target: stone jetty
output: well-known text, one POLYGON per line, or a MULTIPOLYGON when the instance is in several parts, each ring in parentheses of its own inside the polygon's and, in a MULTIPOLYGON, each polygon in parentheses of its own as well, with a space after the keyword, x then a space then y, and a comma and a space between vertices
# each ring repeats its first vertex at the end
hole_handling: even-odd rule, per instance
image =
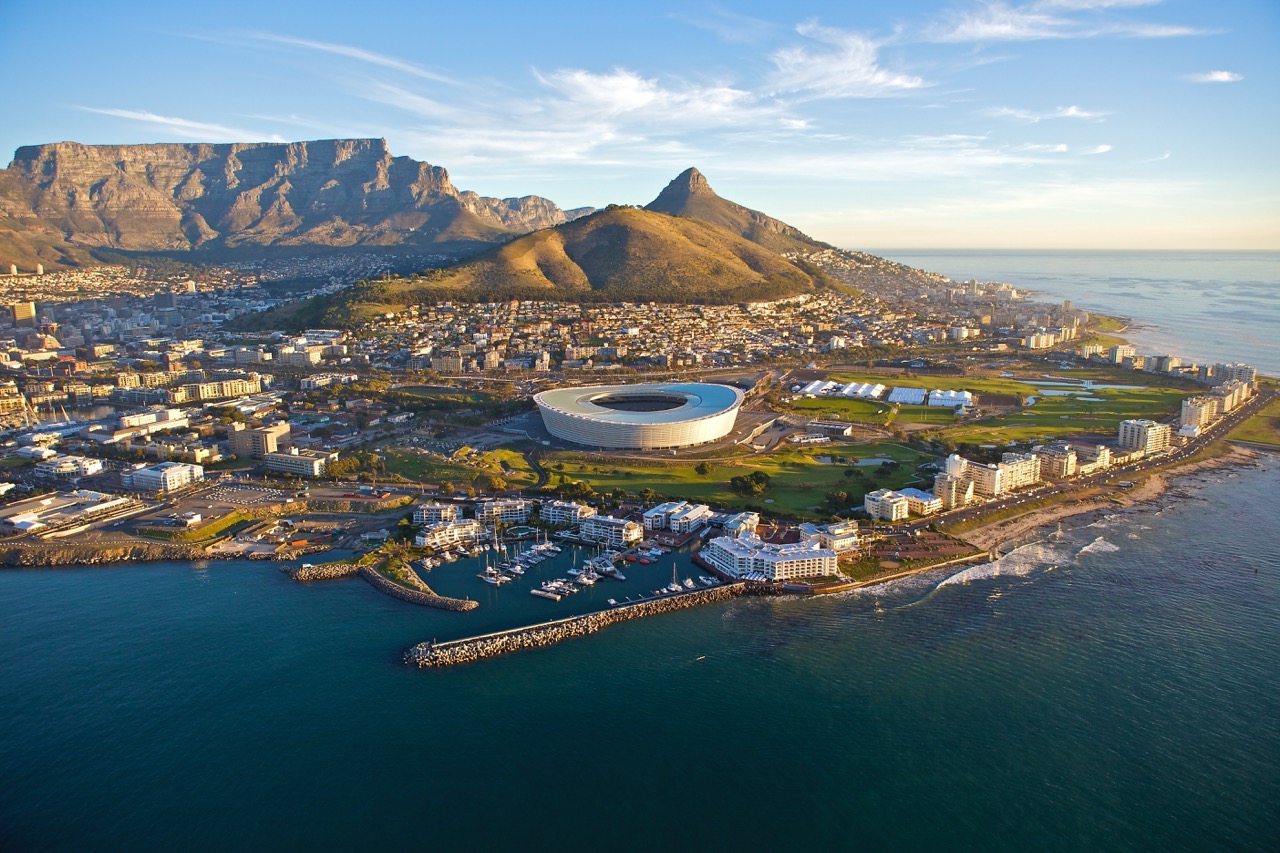
POLYGON ((465 612, 477 607, 479 602, 469 599, 457 599, 436 594, 424 583, 419 580, 420 588, 416 590, 409 589, 388 579, 371 566, 351 563, 324 563, 290 568, 287 573, 293 580, 304 582, 334 579, 359 575, 381 592, 395 598, 416 604, 457 612, 465 612))
POLYGON ((348 577, 359 573, 360 567, 353 563, 322 563, 318 564, 306 564, 285 569, 293 580, 303 582, 334 579, 348 577))
POLYGON ((419 667, 436 668, 471 662, 511 652, 554 644, 562 640, 588 635, 615 623, 729 599, 757 591, 740 582, 706 589, 650 599, 584 615, 465 639, 440 643, 425 642, 417 644, 405 652, 405 663, 419 667))
POLYGON ((382 592, 392 597, 412 603, 457 612, 463 612, 475 609, 478 605, 477 601, 470 599, 459 599, 435 594, 424 582, 419 590, 411 590, 392 581, 379 573, 372 566, 360 566, 359 572, 369 583, 382 592))

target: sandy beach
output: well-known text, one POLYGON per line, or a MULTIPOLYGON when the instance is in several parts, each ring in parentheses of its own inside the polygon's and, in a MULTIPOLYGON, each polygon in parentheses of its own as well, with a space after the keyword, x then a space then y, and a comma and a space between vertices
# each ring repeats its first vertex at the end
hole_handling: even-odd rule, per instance
POLYGON ((966 532, 960 537, 978 547, 990 550, 1017 539, 1034 530, 1073 516, 1094 511, 1122 508, 1157 499, 1163 495, 1170 480, 1199 471, 1246 464, 1256 457, 1257 451, 1229 443, 1227 453, 1213 458, 1190 462, 1174 468, 1154 472, 1130 489, 1116 492, 1097 498, 1066 502, 1007 519, 1001 519, 966 532))

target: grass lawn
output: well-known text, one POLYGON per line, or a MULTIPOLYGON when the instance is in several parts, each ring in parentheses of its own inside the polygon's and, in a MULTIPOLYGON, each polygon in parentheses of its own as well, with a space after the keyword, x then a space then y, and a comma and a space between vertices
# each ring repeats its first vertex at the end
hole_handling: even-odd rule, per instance
POLYGON ((451 462, 444 462, 436 458, 418 455, 402 451, 390 450, 383 454, 388 473, 398 474, 408 480, 433 482, 450 481, 457 483, 469 483, 477 472, 465 465, 451 462))
POLYGON ((1121 420, 1136 418, 1158 419, 1177 411, 1188 392, 1173 388, 1142 387, 1129 389, 1096 389, 1085 394, 1099 400, 1084 400, 1077 396, 1039 397, 1034 405, 1006 415, 972 422, 942 431, 942 437, 958 442, 999 444, 1014 440, 1049 438, 1084 433, 1114 434, 1121 420))
POLYGON ((1230 438, 1243 441, 1248 441, 1280 447, 1280 397, 1268 403, 1256 413, 1248 418, 1230 433, 1230 438))
POLYGON ((801 398, 791 403, 790 408, 807 416, 849 421, 870 422, 885 426, 891 407, 885 404, 855 398, 831 397, 818 397, 816 398, 801 398))
POLYGON ((936 407, 920 405, 901 405, 896 415, 891 420, 900 423, 926 424, 944 426, 952 424, 955 419, 954 410, 949 407, 936 407))
POLYGON ((898 488, 918 480, 916 466, 934 457, 891 444, 832 444, 815 448, 789 448, 739 461, 710 461, 712 470, 705 478, 695 473, 693 461, 635 460, 604 461, 567 453, 555 454, 546 460, 553 485, 562 473, 569 481, 585 480, 598 492, 610 492, 617 487, 634 495, 649 487, 663 498, 682 498, 731 507, 756 506, 770 513, 801 518, 822 518, 832 513, 823 503, 826 492, 842 490, 850 493, 850 504, 841 511, 860 506, 864 492, 883 487, 898 488), (761 496, 744 497, 729 490, 730 478, 760 470, 772 477, 772 488, 761 496), (901 463, 898 469, 881 475, 877 466, 858 466, 818 461, 819 457, 866 459, 882 456, 901 463), (864 473, 845 477, 845 470, 852 467, 864 473), (556 470, 556 465, 564 465, 563 471, 556 470))
POLYGON ((475 404, 490 402, 493 398, 491 394, 481 391, 421 385, 423 386, 407 386, 399 387, 394 390, 400 393, 419 398, 475 404))
POLYGON ((455 454, 455 460, 444 461, 434 457, 413 453, 406 450, 389 450, 383 454, 388 473, 398 474, 408 480, 439 483, 445 481, 452 482, 461 487, 469 484, 479 476, 485 473, 503 477, 511 488, 518 488, 536 483, 537 477, 528 461, 520 452, 507 448, 500 448, 469 457, 469 463, 461 460, 468 458, 463 453, 455 454))
POLYGON ((890 387, 916 387, 931 390, 968 390, 978 394, 984 393, 1007 394, 1035 394, 1035 386, 1032 380, 983 375, 949 376, 921 375, 893 375, 851 372, 838 370, 832 372, 829 377, 833 381, 878 383, 890 387))

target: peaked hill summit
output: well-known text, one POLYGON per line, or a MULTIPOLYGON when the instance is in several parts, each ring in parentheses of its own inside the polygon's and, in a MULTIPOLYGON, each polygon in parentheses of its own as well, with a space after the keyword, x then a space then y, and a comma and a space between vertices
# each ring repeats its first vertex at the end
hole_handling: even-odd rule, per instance
POLYGON ((781 251, 811 252, 827 246, 812 240, 793 227, 715 195, 697 170, 683 172, 649 207, 613 205, 585 217, 529 233, 456 264, 405 278, 359 283, 339 293, 259 317, 254 322, 266 329, 311 324, 349 325, 411 305, 442 300, 486 301, 516 298, 592 302, 719 303, 775 299, 810 292, 832 283, 816 266, 782 257, 781 251), (661 202, 676 212, 654 209, 661 202))
POLYGON ((690 167, 672 180, 645 209, 695 219, 716 225, 775 252, 804 252, 832 248, 827 244, 814 240, 796 228, 781 221, 723 198, 716 194, 702 174, 695 168, 690 167))

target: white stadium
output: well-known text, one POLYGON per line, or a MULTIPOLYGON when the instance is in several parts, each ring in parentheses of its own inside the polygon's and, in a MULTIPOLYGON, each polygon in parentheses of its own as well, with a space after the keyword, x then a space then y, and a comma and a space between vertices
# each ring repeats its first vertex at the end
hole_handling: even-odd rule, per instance
POLYGON ((625 385, 611 385, 556 389, 538 393, 534 397, 547 430, 555 437, 586 446, 619 449, 651 449, 683 447, 715 441, 731 432, 744 397, 742 390, 721 384, 672 382, 625 385))

